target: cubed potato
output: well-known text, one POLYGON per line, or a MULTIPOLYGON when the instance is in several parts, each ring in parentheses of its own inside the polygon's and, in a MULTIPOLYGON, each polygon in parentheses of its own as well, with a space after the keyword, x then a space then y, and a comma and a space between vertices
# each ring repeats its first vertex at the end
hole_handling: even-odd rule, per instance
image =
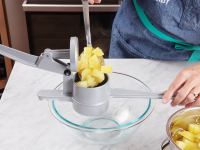
POLYGON ((83 62, 81 66, 81 70, 82 69, 88 68, 89 65, 87 60, 83 61, 83 62))
POLYGON ((184 142, 180 141, 176 141, 176 145, 183 150, 185 149, 186 145, 184 142))
POLYGON ((99 56, 103 56, 104 54, 102 50, 98 47, 92 51, 93 54, 99 56))
POLYGON ((189 124, 188 128, 188 132, 189 131, 192 133, 194 133, 195 127, 199 127, 198 126, 197 124, 189 124))
POLYGON ((200 139, 200 134, 198 134, 194 136, 197 138, 200 139))
POLYGON ((78 71, 79 73, 82 69, 81 68, 83 62, 82 61, 78 61, 78 71))
MULTIPOLYGON (((104 55, 101 49, 100 48, 96 48, 94 51, 92 47, 86 47, 85 46, 84 51, 79 57, 78 66, 78 73, 80 77, 81 81, 86 81, 87 83, 87 87, 92 87, 96 86, 103 81, 105 77, 104 75, 105 74, 101 72, 101 66, 104 65, 104 60, 102 56, 104 55)), ((111 72, 111 66, 105 66, 105 68, 103 68, 104 72, 109 73, 111 72)), ((83 83, 77 83, 80 85, 83 83)), ((85 82, 84 85, 85 87, 85 82)))
POLYGON ((95 82, 95 78, 93 77, 88 78, 87 76, 87 83, 88 87, 92 87, 93 85, 94 80, 95 82))
POLYGON ((188 130, 188 124, 195 124, 196 123, 196 119, 193 117, 188 117, 184 118, 178 121, 173 125, 175 126, 179 126, 183 128, 184 130, 188 130))
POLYGON ((83 87, 87 88, 88 86, 87 87, 87 82, 85 81, 78 81, 80 82, 76 82, 76 84, 82 87, 83 87))
POLYGON ((92 87, 94 87, 98 85, 98 82, 94 81, 91 86, 92 87))
POLYGON ((170 131, 171 132, 171 136, 174 142, 180 139, 181 139, 182 135, 179 134, 180 131, 184 131, 184 129, 179 126, 173 126, 170 131))
POLYGON ((194 134, 197 134, 195 135, 200 134, 200 125, 199 125, 197 126, 196 126, 194 130, 194 134))
POLYGON ((112 73, 113 71, 112 66, 110 65, 104 65, 106 66, 101 66, 101 72, 104 73, 112 73))
POLYGON ((96 80, 99 84, 100 83, 104 81, 104 78, 95 77, 95 82, 96 80))
POLYGON ((93 69, 92 74, 94 77, 97 77, 101 79, 102 80, 104 80, 105 77, 103 73, 96 69, 93 69))
POLYGON ((185 149, 183 150, 189 150, 198 149, 198 143, 194 143, 190 141, 184 137, 183 136, 182 143, 183 141, 186 145, 185 149))
POLYGON ((91 56, 86 54, 82 54, 81 57, 81 61, 88 61, 91 57, 91 56))
POLYGON ((188 131, 181 131, 183 132, 179 132, 179 134, 191 141, 194 142, 196 138, 194 134, 193 134, 188 131))
POLYGON ((194 142, 197 143, 199 143, 200 141, 199 137, 198 139, 197 137, 194 142))
POLYGON ((92 55, 92 52, 93 48, 91 47, 85 47, 84 50, 84 54, 86 54, 90 56, 92 55))
POLYGON ((100 71, 101 71, 101 67, 97 68, 94 69, 96 69, 100 71))
POLYGON ((87 76, 90 75, 92 75, 92 73, 91 69, 87 68, 83 70, 81 74, 82 80, 83 81, 87 80, 87 76))
POLYGON ((88 75, 87 78, 88 79, 94 76, 91 75, 88 75))
POLYGON ((89 67, 92 68, 100 68, 100 63, 96 55, 93 55, 89 60, 89 67))
POLYGON ((183 131, 185 130, 181 127, 179 126, 173 126, 170 131, 171 133, 183 131))

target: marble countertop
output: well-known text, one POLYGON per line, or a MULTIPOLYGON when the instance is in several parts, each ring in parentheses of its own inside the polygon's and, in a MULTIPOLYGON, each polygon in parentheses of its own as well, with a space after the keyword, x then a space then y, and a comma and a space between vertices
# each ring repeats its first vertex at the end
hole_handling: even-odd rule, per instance
MULTIPOLYGON (((161 100, 157 100, 154 110, 150 117, 146 120, 135 134, 127 140, 118 144, 106 146, 94 145, 90 145, 79 141, 66 132, 63 127, 52 115, 49 109, 47 101, 40 101, 37 97, 37 91, 44 89, 54 89, 58 84, 62 82, 62 76, 58 74, 27 66, 16 62, 0 102, 0 150, 81 150, 145 150, 143 149, 151 150, 155 150, 159 149, 161 144, 166 138, 166 123, 169 117, 176 111, 183 107, 178 107, 172 108, 170 104, 162 105, 161 100)), ((198 62, 161 61, 138 59, 114 59, 110 60, 105 60, 107 65, 108 64, 113 66, 115 72, 125 73, 133 76, 141 80, 149 86, 154 91, 165 91, 181 70, 186 67, 197 63, 198 62)))

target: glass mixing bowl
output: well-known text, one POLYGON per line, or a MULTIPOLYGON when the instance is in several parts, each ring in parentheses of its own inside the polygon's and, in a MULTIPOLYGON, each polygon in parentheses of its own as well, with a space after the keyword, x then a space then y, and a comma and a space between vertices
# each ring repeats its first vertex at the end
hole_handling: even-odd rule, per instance
MULTIPOLYGON (((155 100, 147 99, 125 98, 110 98, 109 103, 109 107, 107 111, 103 114, 98 116, 84 116, 77 113, 73 108, 72 103, 50 100, 49 103, 49 107, 51 111, 55 118, 61 122, 66 130, 73 136, 79 140, 91 144, 107 145, 114 144, 121 142, 127 139, 133 135, 139 128, 141 124, 152 112, 154 108, 155 104, 155 100)), ((113 73, 109 74, 110 82, 110 86, 113 88, 120 88, 136 90, 141 91, 145 91, 149 92, 150 88, 141 81, 131 76, 119 73, 113 73)), ((55 89, 60 91, 62 88, 62 83, 55 89)))

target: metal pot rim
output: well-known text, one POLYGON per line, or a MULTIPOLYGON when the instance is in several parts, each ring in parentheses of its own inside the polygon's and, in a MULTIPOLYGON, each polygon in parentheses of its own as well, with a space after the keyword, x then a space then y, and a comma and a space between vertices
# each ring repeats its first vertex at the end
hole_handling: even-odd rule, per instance
POLYGON ((180 150, 181 150, 175 143, 171 137, 170 128, 171 123, 174 119, 174 118, 180 114, 190 110, 200 109, 200 107, 186 107, 188 108, 184 108, 179 110, 173 114, 171 116, 168 120, 167 122, 166 129, 167 134, 168 138, 169 139, 171 144, 173 144, 173 146, 180 150))

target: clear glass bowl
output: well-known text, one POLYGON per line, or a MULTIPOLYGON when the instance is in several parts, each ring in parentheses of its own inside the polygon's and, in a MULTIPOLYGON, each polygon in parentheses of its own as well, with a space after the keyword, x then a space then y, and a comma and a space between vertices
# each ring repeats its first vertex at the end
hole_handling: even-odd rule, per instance
MULTIPOLYGON (((87 116, 83 116, 77 113, 73 108, 72 103, 68 102, 63 102, 51 100, 49 102, 49 106, 52 113, 55 117, 57 119, 63 124, 65 128, 70 134, 79 140, 91 144, 107 145, 114 144, 121 142, 127 139, 133 135, 138 129, 143 121, 151 114, 153 110, 155 105, 155 101, 150 99, 121 98, 110 98, 109 103, 109 107, 107 111, 103 114, 98 116, 93 117, 87 116)), ((109 74, 110 82, 110 86, 113 88, 120 88, 136 90, 141 91, 150 91, 150 88, 141 81, 131 76, 123 74, 117 73, 109 74)), ((55 90, 62 90, 62 85, 61 83, 55 90)))

